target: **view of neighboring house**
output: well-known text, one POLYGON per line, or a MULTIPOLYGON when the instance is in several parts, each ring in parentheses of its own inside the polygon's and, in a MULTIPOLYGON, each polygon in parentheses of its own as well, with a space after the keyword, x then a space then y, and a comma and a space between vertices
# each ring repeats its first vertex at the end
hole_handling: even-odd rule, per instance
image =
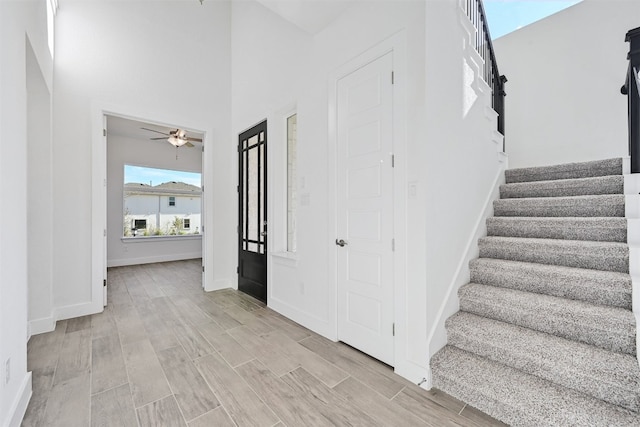
POLYGON ((125 183, 124 188, 123 236, 128 237, 199 234, 201 227, 201 191, 200 187, 181 182, 172 181, 153 186, 140 183, 125 183))

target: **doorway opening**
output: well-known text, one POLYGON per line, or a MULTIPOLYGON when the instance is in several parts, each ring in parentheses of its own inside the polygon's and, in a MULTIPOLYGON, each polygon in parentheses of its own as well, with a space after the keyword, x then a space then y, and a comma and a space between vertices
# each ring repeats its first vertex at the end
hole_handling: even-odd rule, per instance
MULTIPOLYGON (((118 115, 104 114, 104 137, 106 165, 105 194, 104 278, 106 279, 106 268, 203 258, 205 245, 204 228, 205 217, 204 202, 203 132, 179 127, 126 118, 118 115)), ((201 276, 201 286, 204 282, 204 270, 201 276)))

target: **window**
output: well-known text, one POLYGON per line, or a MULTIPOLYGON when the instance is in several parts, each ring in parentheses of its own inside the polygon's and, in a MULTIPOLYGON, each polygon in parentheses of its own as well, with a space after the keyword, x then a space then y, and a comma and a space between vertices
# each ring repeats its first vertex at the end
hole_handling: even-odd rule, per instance
POLYGON ((46 4, 47 10, 47 37, 49 52, 53 60, 54 54, 54 48, 55 18, 58 8, 58 0, 48 0, 46 4))
POLYGON ((147 228, 147 223, 146 219, 134 219, 134 224, 133 228, 137 230, 143 230, 147 228))
POLYGON ((287 252, 296 252, 297 240, 296 226, 297 196, 297 114, 293 114, 287 118, 287 252))
POLYGON ((198 235, 201 224, 202 197, 201 182, 201 174, 197 172, 189 172, 151 168, 129 165, 124 165, 123 200, 123 238, 142 237, 198 235))

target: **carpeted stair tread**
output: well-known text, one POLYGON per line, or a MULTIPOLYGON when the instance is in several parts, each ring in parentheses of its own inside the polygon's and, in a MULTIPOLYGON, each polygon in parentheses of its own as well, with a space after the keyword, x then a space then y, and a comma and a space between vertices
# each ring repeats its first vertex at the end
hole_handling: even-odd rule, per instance
POLYGON ((627 244, 615 242, 597 242, 574 240, 540 239, 529 238, 488 236, 478 240, 479 256, 483 258, 491 258, 581 268, 628 273, 629 269, 629 250, 627 244))
POLYGON ((448 344, 475 354, 581 392, 619 406, 636 411, 640 411, 640 368, 635 357, 627 354, 615 353, 596 347, 545 333, 464 312, 458 312, 446 321, 448 344))
POLYGON ((480 258, 470 261, 471 283, 500 287, 576 300, 580 300, 594 304, 608 305, 631 310, 632 304, 632 287, 630 275, 625 273, 602 271, 586 269, 489 258, 480 258))
POLYGON ((524 198, 514 199, 501 199, 493 202, 495 216, 541 217, 625 217, 625 195, 589 195, 587 196, 553 197, 524 198))
POLYGON ((574 179, 569 179, 542 181, 515 183, 505 184, 500 186, 500 198, 504 199, 509 198, 561 197, 587 195, 620 194, 624 194, 624 178, 621 174, 612 176, 594 177, 574 179))
POLYGON ((559 165, 536 167, 512 169, 505 171, 505 175, 506 183, 541 181, 565 179, 573 179, 602 176, 615 175, 622 175, 623 171, 621 158, 615 158, 603 160, 563 164, 559 165))
POLYGON ((564 427, 575 426, 640 426, 640 415, 620 407, 553 383, 538 377, 487 359, 448 345, 435 354, 431 360, 433 386, 504 422, 514 426, 560 426, 564 427))
POLYGON ((482 316, 570 339, 603 348, 607 350, 636 355, 636 332, 635 317, 631 311, 620 308, 593 304, 551 296, 473 283, 470 283, 459 288, 460 310, 482 316))
POLYGON ((537 238, 550 239, 583 240, 595 241, 626 242, 627 238, 627 218, 595 217, 492 217, 487 219, 487 235, 492 236, 537 238))

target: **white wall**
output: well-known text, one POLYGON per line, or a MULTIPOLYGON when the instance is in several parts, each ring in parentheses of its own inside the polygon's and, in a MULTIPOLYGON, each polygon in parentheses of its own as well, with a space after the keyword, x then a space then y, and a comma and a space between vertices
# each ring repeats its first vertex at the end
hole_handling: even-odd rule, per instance
MULTIPOLYGON (((496 117, 491 108, 490 91, 478 74, 478 66, 481 62, 471 45, 476 33, 459 6, 466 2, 427 1, 426 26, 426 57, 424 138, 418 138, 415 155, 410 157, 417 177, 424 209, 414 209, 414 215, 425 218, 423 235, 426 245, 425 254, 418 254, 409 260, 409 269, 424 262, 426 278, 426 303, 424 309, 428 334, 427 353, 429 358, 447 342, 444 321, 458 309, 457 288, 469 281, 468 260, 477 256, 477 236, 485 234, 484 219, 492 213, 492 203, 503 175, 506 159, 501 152, 503 137, 496 132, 496 117)), ((423 330, 414 322, 410 322, 409 327, 414 328, 412 337, 421 336, 423 330)), ((413 298, 408 298, 408 304, 415 304, 421 291, 416 285, 413 298)), ((419 309, 416 305, 413 310, 418 313, 419 309)))
POLYGON ((207 278, 217 287, 229 286, 235 274, 235 256, 227 251, 235 236, 234 229, 235 217, 226 207, 235 204, 235 188, 229 184, 235 149, 227 142, 230 131, 230 5, 224 1, 166 1, 161 2, 135 1, 122 2, 61 0, 57 18, 54 108, 54 224, 73 216, 75 227, 87 232, 69 235, 63 228, 56 228, 54 236, 54 305, 61 318, 95 310, 92 305, 101 295, 92 294, 92 214, 92 167, 99 167, 92 164, 92 140, 102 130, 92 127, 92 108, 107 110, 144 121, 184 125, 195 130, 206 132, 204 159, 213 173, 205 175, 212 226, 207 226, 207 278))
POLYGON ((630 46, 623 40, 627 31, 640 25, 640 2, 633 0, 606 1, 602 0, 585 0, 569 8, 498 39, 494 43, 501 73, 506 75, 509 81, 506 85, 506 144, 511 167, 524 167, 628 156, 627 117, 626 97, 620 94, 628 64, 626 56, 630 46))
MULTIPOLYGON (((122 239, 124 203, 123 189, 125 164, 130 165, 202 173, 202 153, 200 149, 186 147, 180 148, 176 159, 176 149, 165 141, 154 141, 129 138, 117 135, 108 135, 107 142, 107 263, 108 267, 197 258, 202 257, 202 241, 201 236, 170 238, 171 237, 151 238, 122 239)), ((154 201, 152 212, 158 212, 158 196, 151 196, 154 201)), ((168 200, 164 200, 163 210, 167 210, 168 200)), ((184 212, 183 207, 175 207, 180 212, 184 212)), ((199 196, 196 202, 200 213, 199 196)), ((189 198, 175 197, 178 201, 189 198)))
POLYGON ((32 335, 54 328, 52 314, 52 253, 53 206, 51 181, 52 173, 51 106, 51 95, 30 45, 27 45, 27 54, 27 185, 28 211, 26 227, 28 252, 28 316, 32 335))
MULTIPOLYGON (((232 3, 233 93, 233 131, 235 135, 266 117, 269 121, 269 175, 270 249, 269 303, 271 307, 325 336, 336 338, 336 311, 335 278, 332 274, 335 257, 333 226, 329 116, 329 92, 331 75, 344 64, 395 34, 404 52, 396 77, 407 96, 400 108, 405 116, 394 124, 401 127, 405 136, 403 156, 396 157, 401 197, 407 204, 396 208, 407 213, 397 234, 407 236, 398 242, 396 251, 404 253, 404 264, 398 265, 404 291, 396 295, 396 372, 418 382, 428 374, 429 356, 444 344, 444 320, 457 309, 455 288, 464 277, 470 240, 484 211, 502 166, 493 137, 495 117, 486 118, 486 99, 480 94, 476 102, 467 101, 465 116, 463 99, 472 89, 463 90, 464 29, 457 2, 445 1, 378 2, 355 3, 327 28, 315 35, 306 34, 255 2, 232 3), (307 199, 308 203, 298 205, 298 243, 296 256, 279 255, 286 250, 286 169, 284 119, 293 108, 297 108, 298 156, 297 200, 307 199), (259 62, 260 68, 249 66, 259 62)), ((476 81, 469 84, 478 90, 476 81)))
POLYGON ((27 132, 27 67, 26 38, 30 41, 41 73, 48 88, 51 89, 52 61, 47 48, 46 29, 46 10, 44 1, 1 1, 0 6, 0 95, 0 197, 0 362, 2 374, 0 378, 0 422, 2 426, 19 425, 31 392, 31 377, 27 370, 27 319, 28 296, 27 231, 24 226, 16 227, 16 220, 24 225, 28 215, 27 132), (5 363, 10 358, 10 380, 5 382, 5 363))

